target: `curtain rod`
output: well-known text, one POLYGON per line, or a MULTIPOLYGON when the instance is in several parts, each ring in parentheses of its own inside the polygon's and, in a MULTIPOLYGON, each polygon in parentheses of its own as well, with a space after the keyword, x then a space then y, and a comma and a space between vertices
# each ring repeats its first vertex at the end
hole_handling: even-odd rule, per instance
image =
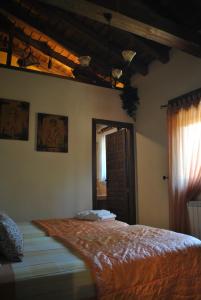
MULTIPOLYGON (((199 88, 197 89, 192 91, 184 94, 175 98, 172 99, 168 101, 169 102, 167 103, 172 102, 179 100, 180 98, 187 97, 191 96, 197 93, 201 93, 201 88, 199 88)), ((161 109, 169 107, 168 106, 168 104, 165 104, 160 106, 161 109)))

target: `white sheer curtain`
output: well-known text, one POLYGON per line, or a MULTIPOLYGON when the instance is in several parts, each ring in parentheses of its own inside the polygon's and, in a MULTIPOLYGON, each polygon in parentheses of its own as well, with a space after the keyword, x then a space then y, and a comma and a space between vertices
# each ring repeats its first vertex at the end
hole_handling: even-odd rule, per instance
POLYGON ((173 161, 173 190, 179 189, 177 190, 182 191, 187 187, 189 182, 191 179, 192 175, 196 177, 199 176, 201 165, 201 119, 200 122, 193 124, 182 126, 179 131, 180 139, 180 143, 176 146, 175 144, 175 150, 177 149, 179 158, 175 155, 173 161))
POLYGON ((181 107, 175 111, 174 107, 168 110, 168 120, 169 142, 169 182, 170 204, 170 223, 171 229, 181 232, 188 232, 187 202, 195 199, 201 192, 201 103, 194 105, 195 104, 181 107))

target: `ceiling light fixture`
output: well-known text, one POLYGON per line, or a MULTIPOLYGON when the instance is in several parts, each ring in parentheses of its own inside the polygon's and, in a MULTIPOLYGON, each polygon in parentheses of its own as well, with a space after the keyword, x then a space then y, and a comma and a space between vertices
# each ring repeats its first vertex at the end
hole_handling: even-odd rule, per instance
POLYGON ((113 68, 111 73, 113 78, 118 80, 121 76, 122 76, 123 72, 121 69, 113 68))
MULTIPOLYGON (((121 75, 125 75, 125 79, 127 77, 126 74, 128 67, 135 56, 136 54, 136 52, 131 49, 127 49, 129 50, 123 50, 121 53, 124 62, 123 66, 123 70, 120 68, 112 68, 109 73, 111 80, 112 87, 116 87, 117 81, 123 76, 121 75)), ((108 62, 112 56, 111 52, 111 48, 110 44, 111 40, 111 26, 112 14, 110 13, 104 13, 103 15, 108 23, 109 26, 108 31, 108 62)), ((83 67, 89 67, 91 61, 91 57, 89 56, 82 56, 78 58, 80 63, 80 66, 83 67)))
POLYGON ((132 50, 123 50, 121 54, 122 54, 123 59, 126 64, 123 69, 113 68, 111 73, 112 77, 111 79, 112 83, 112 87, 115 87, 117 82, 121 77, 122 75, 126 75, 126 72, 129 65, 133 59, 136 54, 136 52, 132 50))
POLYGON ((125 62, 130 63, 131 63, 131 62, 136 54, 136 52, 132 50, 123 50, 122 52, 122 56, 125 62))

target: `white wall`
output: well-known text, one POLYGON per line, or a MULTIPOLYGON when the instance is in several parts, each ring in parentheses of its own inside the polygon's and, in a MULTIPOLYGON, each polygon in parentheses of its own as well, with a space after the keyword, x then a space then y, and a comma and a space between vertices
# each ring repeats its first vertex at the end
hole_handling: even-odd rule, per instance
POLYGON ((191 56, 179 51, 172 51, 169 63, 165 64, 159 63, 153 63, 148 76, 144 77, 139 76, 134 79, 134 84, 138 89, 141 102, 137 117, 137 160, 138 182, 138 194, 139 216, 139 223, 144 224, 161 227, 168 228, 169 224, 167 181, 162 180, 162 175, 168 175, 167 166, 167 142, 166 119, 166 110, 161 110, 160 106, 167 103, 171 99, 178 96, 195 89, 201 87, 201 59, 191 56))
POLYGON ((121 107, 121 102, 117 91, 112 90, 53 77, 5 69, 0 69, 0 97, 30 102, 30 120, 29 141, 0 140, 0 210, 6 212, 16 220, 30 220, 36 218, 67 217, 73 216, 76 211, 83 209, 87 209, 92 207, 92 161, 91 157, 92 139, 92 118, 106 119, 119 121, 132 122, 132 119, 128 117, 121 107), (36 134, 36 112, 41 112, 55 114, 67 115, 69 119, 69 153, 62 153, 38 152, 35 150, 36 134))
MULTIPOLYGON (((30 110, 30 137, 29 141, 0 140, 0 209, 5 211, 17 220, 27 220, 38 218, 71 216, 78 210, 92 207, 91 152, 91 119, 96 118, 129 122, 133 122, 121 108, 121 102, 116 91, 108 89, 52 77, 4 69, 0 69, 0 97, 27 101, 31 103, 30 110), (69 117, 69 153, 63 153, 35 152, 36 112, 41 112, 66 115, 69 117)), ((148 76, 134 78, 134 82, 138 89, 141 102, 137 118, 137 155, 139 223, 166 228, 168 227, 168 204, 167 181, 162 181, 162 176, 167 174, 167 152, 166 111, 160 109, 160 105, 165 104, 170 99, 200 87, 201 83, 201 60, 179 51, 172 51, 169 64, 153 63, 148 76)))

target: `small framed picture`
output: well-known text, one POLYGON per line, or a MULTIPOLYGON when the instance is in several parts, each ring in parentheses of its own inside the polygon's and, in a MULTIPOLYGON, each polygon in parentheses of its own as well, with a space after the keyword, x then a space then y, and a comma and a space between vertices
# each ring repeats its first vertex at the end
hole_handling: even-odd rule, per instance
POLYGON ((57 115, 41 113, 38 113, 37 134, 37 151, 58 152, 68 152, 68 117, 66 116, 57 115))
POLYGON ((28 102, 20 101, 5 99, 0 98, 0 138, 3 139, 25 140, 28 140, 29 128, 29 108, 30 106, 28 102))

